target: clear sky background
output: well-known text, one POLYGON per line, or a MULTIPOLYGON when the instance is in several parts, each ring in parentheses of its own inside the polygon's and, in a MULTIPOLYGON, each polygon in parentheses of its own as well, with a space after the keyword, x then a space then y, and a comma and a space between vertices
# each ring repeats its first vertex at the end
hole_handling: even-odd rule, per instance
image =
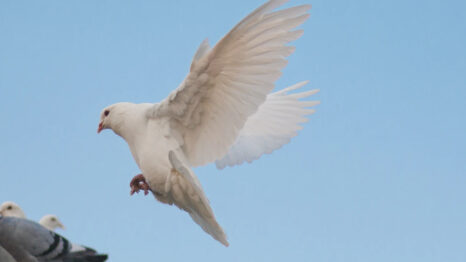
POLYGON ((143 261, 411 261, 465 262, 466 258, 466 38, 465 1, 400 0, 388 1, 298 0, 286 5, 312 4, 311 17, 303 26, 305 35, 294 44, 297 48, 277 85, 279 89, 303 80, 310 80, 309 88, 322 90, 316 97, 323 102, 297 137, 280 150, 253 163, 219 171, 212 165, 194 169, 202 183, 219 222, 228 234, 231 247, 225 248, 206 234, 182 210, 156 202, 152 196, 129 196, 129 180, 139 172, 124 141, 109 131, 96 135, 100 110, 108 105, 119 101, 154 102, 161 100, 179 84, 187 73, 192 56, 205 36, 214 43, 246 15, 261 4, 264 0, 224 1, 139 1, 24 1, 2 0, 0 4, 0 202, 12 200, 20 204, 31 219, 37 220, 46 213, 56 213, 67 227, 67 231, 58 231, 75 242, 86 244, 109 254, 112 262, 143 261))

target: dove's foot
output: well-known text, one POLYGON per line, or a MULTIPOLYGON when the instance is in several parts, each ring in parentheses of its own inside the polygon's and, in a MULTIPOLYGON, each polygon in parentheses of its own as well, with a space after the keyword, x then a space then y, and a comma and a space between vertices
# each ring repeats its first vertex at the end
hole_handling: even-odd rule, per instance
POLYGON ((132 195, 135 193, 139 193, 140 190, 144 190, 144 194, 146 195, 148 194, 150 189, 143 175, 142 174, 138 174, 131 180, 130 184, 131 192, 130 190, 130 195, 132 195))

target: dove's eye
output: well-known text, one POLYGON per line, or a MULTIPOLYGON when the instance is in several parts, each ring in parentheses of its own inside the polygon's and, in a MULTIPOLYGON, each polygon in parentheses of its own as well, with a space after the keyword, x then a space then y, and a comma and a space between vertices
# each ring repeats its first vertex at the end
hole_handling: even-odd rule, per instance
POLYGON ((51 218, 51 221, 55 222, 57 220, 55 218, 51 218))
POLYGON ((108 116, 110 112, 109 110, 105 110, 104 112, 104 116, 108 116))
POLYGON ((9 206, 8 205, 7 210, 11 210, 12 208, 12 206, 9 206))

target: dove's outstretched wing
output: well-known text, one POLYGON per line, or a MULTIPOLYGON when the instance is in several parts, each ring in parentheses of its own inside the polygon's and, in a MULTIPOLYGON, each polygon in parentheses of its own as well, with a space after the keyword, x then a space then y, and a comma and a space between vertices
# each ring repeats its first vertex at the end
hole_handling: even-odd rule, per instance
POLYGON ((304 31, 294 29, 305 21, 309 16, 307 12, 309 5, 299 6, 273 12, 274 9, 284 4, 288 0, 271 0, 257 9, 245 18, 237 25, 210 50, 206 41, 201 45, 193 60, 189 74, 179 87, 164 100, 149 112, 149 116, 157 118, 168 117, 171 127, 179 133, 179 142, 190 165, 195 166, 207 164, 223 157, 234 142, 249 117, 256 112, 274 87, 274 83, 281 75, 281 71, 287 64, 286 58, 294 51, 294 47, 285 44, 300 37, 304 31))
POLYGON ((228 152, 222 159, 215 161, 217 168, 221 169, 228 166, 238 165, 246 161, 251 162, 257 159, 264 154, 271 153, 289 142, 292 137, 296 136, 298 131, 302 129, 301 124, 308 120, 305 116, 315 112, 311 107, 319 104, 319 101, 304 101, 299 99, 308 97, 318 92, 318 90, 313 90, 297 93, 289 93, 289 92, 300 88, 308 82, 306 81, 294 85, 274 93, 268 95, 266 101, 259 107, 258 111, 248 118, 237 139, 228 152))
POLYGON ((228 246, 227 238, 223 230, 216 220, 213 212, 197 178, 188 167, 185 166, 174 151, 170 151, 169 155, 169 159, 173 168, 165 184, 165 194, 169 199, 168 204, 174 204, 180 208, 188 212, 192 218, 202 229, 224 245, 228 246))
POLYGON ((27 262, 35 262, 39 261, 44 262, 48 261, 59 262, 98 262, 107 260, 107 255, 96 254, 94 250, 83 247, 75 252, 72 249, 72 244, 65 238, 47 229, 35 222, 26 219, 13 217, 0 217, 0 244, 16 261, 27 262))

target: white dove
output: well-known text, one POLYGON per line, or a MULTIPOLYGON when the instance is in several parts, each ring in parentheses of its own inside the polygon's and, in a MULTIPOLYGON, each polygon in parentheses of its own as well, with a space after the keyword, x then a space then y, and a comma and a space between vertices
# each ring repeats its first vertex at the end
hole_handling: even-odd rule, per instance
POLYGON ((65 229, 65 227, 61 221, 60 221, 56 215, 49 214, 44 216, 39 220, 39 224, 52 231, 53 231, 57 228, 65 229))
POLYGON ((175 205, 189 213, 193 220, 215 239, 228 247, 226 236, 216 219, 198 179, 190 168, 216 161, 218 168, 253 161, 265 153, 269 153, 287 143, 302 128, 299 124, 307 120, 304 116, 315 112, 307 107, 317 105, 318 101, 302 101, 298 99, 307 97, 317 92, 316 90, 292 94, 287 93, 301 87, 307 82, 299 83, 286 89, 270 94, 274 87, 274 83, 281 75, 281 71, 287 64, 286 58, 294 51, 294 47, 286 46, 288 42, 298 39, 304 31, 294 29, 308 19, 309 5, 298 6, 278 11, 272 11, 288 0, 271 0, 254 11, 240 22, 211 49, 206 40, 201 44, 194 56, 188 75, 178 88, 160 103, 149 103, 137 104, 124 102, 111 105, 102 110, 98 130, 98 134, 104 129, 111 129, 126 141, 135 160, 142 173, 133 178, 130 184, 132 194, 143 189, 146 195, 150 190, 158 200, 166 204, 175 205))
MULTIPOLYGON (((7 217, 27 218, 24 212, 19 205, 14 202, 10 201, 6 201, 0 205, 0 215, 7 217)), ((52 231, 59 227, 60 228, 65 229, 64 225, 61 222, 56 215, 45 215, 39 220, 39 224, 52 231)))
POLYGON ((26 218, 26 216, 24 212, 20 207, 19 205, 12 201, 4 201, 0 206, 0 215, 7 217, 13 217, 22 218, 26 218))

